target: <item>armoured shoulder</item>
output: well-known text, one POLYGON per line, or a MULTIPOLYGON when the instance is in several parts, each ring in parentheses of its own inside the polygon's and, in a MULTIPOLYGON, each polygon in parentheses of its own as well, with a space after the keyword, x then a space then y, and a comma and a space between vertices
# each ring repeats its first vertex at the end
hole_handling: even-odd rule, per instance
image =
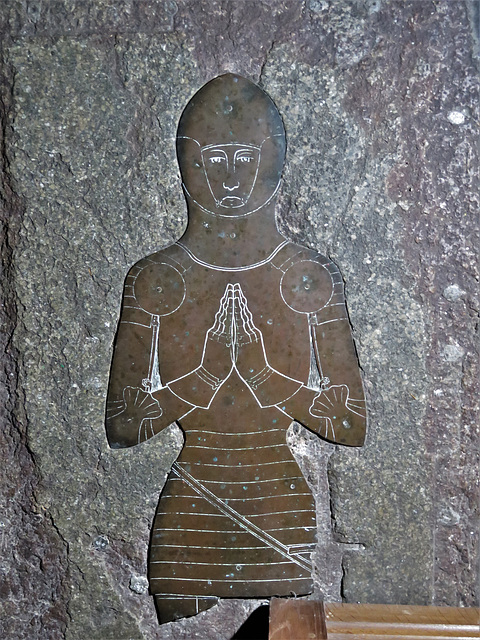
POLYGON ((172 246, 143 258, 131 268, 126 278, 124 296, 124 311, 131 314, 133 313, 140 318, 147 314, 143 321, 150 323, 151 316, 166 316, 175 312, 182 304, 186 295, 185 274, 189 267, 176 245, 172 246))
POLYGON ((286 304, 296 312, 310 314, 315 314, 332 305, 344 303, 343 292, 343 281, 339 270, 335 263, 328 258, 313 250, 294 244, 290 243, 274 258, 274 266, 282 272, 280 283, 280 290, 282 298, 286 304))

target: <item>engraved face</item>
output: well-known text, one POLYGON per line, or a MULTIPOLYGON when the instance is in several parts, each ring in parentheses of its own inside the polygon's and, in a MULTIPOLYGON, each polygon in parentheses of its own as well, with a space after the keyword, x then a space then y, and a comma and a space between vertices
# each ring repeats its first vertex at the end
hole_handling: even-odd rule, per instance
POLYGON ((208 186, 217 206, 226 209, 235 209, 246 205, 254 188, 258 173, 260 154, 260 147, 248 144, 227 143, 229 144, 209 145, 201 149, 203 165, 208 186))
POLYGON ((198 206, 205 212, 221 217, 242 217, 258 211, 275 198, 280 182, 284 162, 286 142, 282 119, 276 107, 268 96, 258 87, 249 81, 233 74, 226 74, 209 82, 190 100, 181 117, 177 137, 177 154, 184 188, 188 203, 198 206))

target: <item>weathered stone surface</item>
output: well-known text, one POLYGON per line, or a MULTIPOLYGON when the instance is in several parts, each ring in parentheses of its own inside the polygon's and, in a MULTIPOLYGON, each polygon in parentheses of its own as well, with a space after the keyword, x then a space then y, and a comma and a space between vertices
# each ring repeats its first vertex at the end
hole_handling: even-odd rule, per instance
MULTIPOLYGON (((347 552, 343 565, 342 595, 349 601, 478 605, 478 302, 478 129, 479 81, 472 26, 476 21, 474 3, 441 1, 263 2, 38 2, 6 2, 2 17, 2 230, 2 403, 3 419, 1 548, 3 636, 15 638, 119 639, 229 638, 258 602, 227 601, 194 619, 158 627, 151 597, 142 589, 151 520, 169 466, 182 445, 175 426, 136 450, 109 451, 102 420, 110 357, 124 276, 131 263, 178 238, 186 221, 174 150, 175 129, 183 106, 203 82, 227 69, 260 81, 279 107, 287 130, 289 151, 278 223, 287 236, 331 256, 343 270, 350 315, 369 399, 370 427, 366 446, 359 451, 337 449, 330 459, 329 479, 334 537, 342 543, 359 543, 360 550, 347 552)), ((313 487, 325 501, 318 440, 300 431, 296 449, 313 487)))
POLYGON ((0 457, 2 472, 0 499, 0 633, 2 637, 21 638, 30 636, 39 638, 62 637, 66 626, 65 604, 69 598, 64 576, 67 570, 66 545, 48 512, 44 508, 38 492, 39 472, 35 466, 27 435, 27 421, 22 404, 23 396, 19 383, 19 354, 12 344, 12 337, 17 318, 17 308, 14 289, 12 257, 18 235, 19 223, 24 211, 21 201, 14 192, 12 175, 9 169, 7 148, 10 131, 7 124, 12 108, 11 91, 13 68, 5 62, 0 46, 0 114, 3 126, 0 130, 1 167, 2 179, 0 189, 0 251, 2 257, 0 283, 0 345, 2 356, 0 371, 0 457))

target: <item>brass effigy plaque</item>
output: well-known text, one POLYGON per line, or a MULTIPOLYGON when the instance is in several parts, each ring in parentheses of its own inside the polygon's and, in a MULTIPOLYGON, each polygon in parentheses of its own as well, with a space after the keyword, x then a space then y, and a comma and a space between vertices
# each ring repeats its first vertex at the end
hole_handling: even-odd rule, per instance
POLYGON ((190 220, 184 236, 173 245, 139 261, 127 276, 110 378, 106 419, 109 444, 115 448, 138 445, 177 420, 186 440, 163 489, 153 526, 149 570, 150 587, 163 623, 210 608, 220 598, 244 598, 309 594, 312 588, 310 555, 315 546, 315 510, 312 494, 286 442, 286 432, 293 419, 330 442, 361 447, 366 425, 364 393, 346 311, 341 274, 334 263, 314 251, 287 241, 276 228, 275 203, 285 156, 285 134, 282 120, 272 100, 255 83, 228 73, 209 82, 189 101, 178 126, 177 149, 190 220))

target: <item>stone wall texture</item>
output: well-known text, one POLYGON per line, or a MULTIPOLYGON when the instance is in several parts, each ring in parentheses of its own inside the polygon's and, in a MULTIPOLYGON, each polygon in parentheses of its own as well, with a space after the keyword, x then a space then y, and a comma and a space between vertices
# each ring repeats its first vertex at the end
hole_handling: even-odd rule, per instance
MULTIPOLYGON (((261 84, 274 100, 284 118, 288 139, 288 157, 278 215, 279 226, 288 237, 334 258, 344 274, 349 311, 368 397, 370 421, 367 442, 363 450, 329 449, 302 431, 292 438, 319 499, 320 530, 328 529, 337 543, 351 544, 341 559, 338 596, 349 602, 430 604, 472 606, 479 603, 479 225, 479 115, 478 1, 451 0, 5 0, 0 6, 1 295, 0 588, 0 636, 9 640, 175 640, 198 638, 227 640, 259 602, 227 601, 195 618, 160 626, 145 581, 150 527, 160 491, 182 441, 174 425, 140 448, 109 451, 104 432, 105 393, 124 277, 134 261, 176 240, 187 222, 173 144, 177 123, 184 104, 205 81, 224 71, 238 72, 261 84)), ((322 566, 317 567, 317 584, 322 585, 322 566)))

